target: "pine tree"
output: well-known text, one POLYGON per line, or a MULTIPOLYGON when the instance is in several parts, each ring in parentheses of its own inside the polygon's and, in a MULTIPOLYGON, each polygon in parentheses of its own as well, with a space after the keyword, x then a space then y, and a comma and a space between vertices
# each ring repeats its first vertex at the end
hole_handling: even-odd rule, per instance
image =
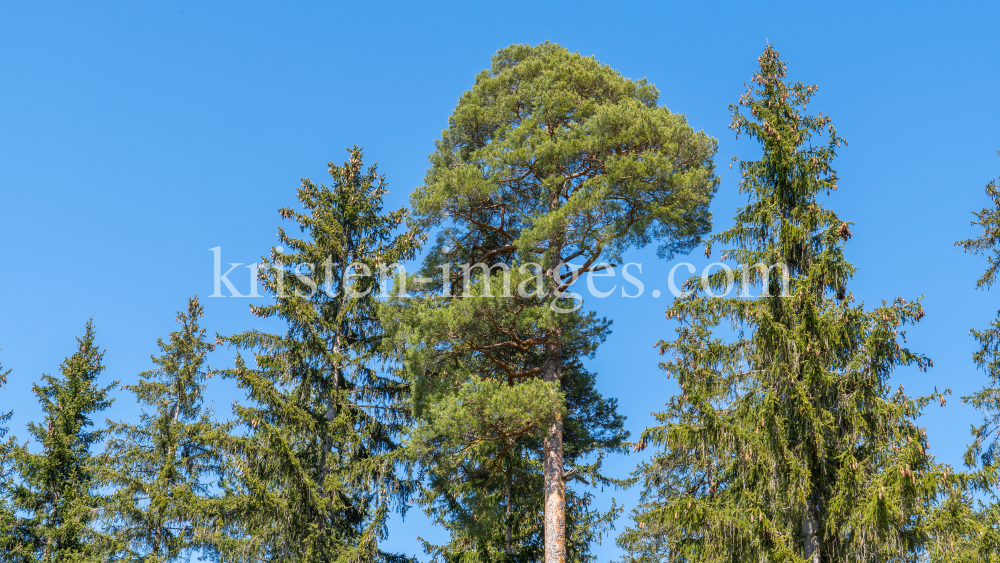
POLYGON ((60 368, 61 378, 43 374, 42 383, 32 386, 46 415, 44 424, 30 423, 29 432, 42 449, 41 453, 31 453, 26 446, 18 446, 13 452, 15 468, 19 478, 14 491, 15 508, 31 515, 26 524, 26 544, 16 560, 24 561, 95 562, 105 560, 101 548, 105 540, 95 527, 101 501, 97 488, 97 478, 105 459, 91 451, 93 445, 101 441, 107 430, 93 428, 91 416, 108 408, 113 402, 108 393, 118 382, 100 388, 97 381, 104 369, 101 363, 104 353, 95 344, 95 333, 92 321, 88 321, 84 336, 78 339, 78 351, 64 361, 60 368))
POLYGON ((197 297, 188 300, 187 312, 178 312, 177 321, 182 328, 170 334, 168 342, 157 340, 162 355, 151 357, 156 369, 139 374, 139 383, 124 387, 134 394, 144 411, 138 424, 109 423, 110 438, 106 450, 109 461, 103 483, 115 490, 106 502, 111 511, 110 528, 115 538, 115 559, 125 561, 162 562, 187 559, 192 549, 210 543, 212 533, 205 525, 217 510, 209 496, 209 479, 221 473, 220 459, 213 446, 230 428, 213 422, 210 411, 203 408, 203 391, 207 375, 206 356, 215 346, 205 340, 205 330, 198 325, 203 310, 197 297))
POLYGON ((915 399, 890 388, 889 377, 895 367, 913 365, 925 370, 932 361, 905 348, 905 328, 925 315, 919 300, 898 299, 867 310, 846 288, 856 270, 842 255, 851 227, 820 201, 819 196, 837 189, 838 178, 831 164, 843 141, 825 116, 803 113, 817 87, 785 81, 786 65, 769 44, 746 92, 733 107, 731 129, 758 141, 763 151, 759 160, 739 162, 741 192, 748 193, 749 203, 738 210, 733 227, 709 239, 706 247, 723 246, 722 258, 736 260, 735 280, 747 279, 759 296, 720 296, 729 282, 723 269, 712 276, 707 288, 688 282, 689 295, 676 299, 666 317, 678 321, 677 339, 658 343, 667 358, 660 366, 677 380, 681 391, 657 417, 660 424, 645 431, 637 447, 653 444, 660 449, 635 475, 645 485, 641 505, 632 513, 635 524, 618 539, 632 562, 663 561, 914 561, 928 540, 928 516, 951 477, 949 468, 935 464, 927 449, 926 433, 914 421, 929 400, 945 401, 942 394, 915 399), (768 277, 769 265, 784 264, 789 274, 786 286, 779 269, 768 277), (811 139, 825 135, 826 144, 811 145, 811 139))
POLYGON ((307 237, 295 238, 278 229, 281 246, 271 249, 273 265, 260 269, 260 282, 275 297, 274 305, 252 306, 252 312, 260 318, 285 321, 288 329, 283 336, 254 330, 221 339, 227 344, 254 351, 255 369, 238 356, 236 368, 227 373, 247 394, 251 402, 233 407, 246 433, 230 436, 223 445, 233 461, 228 483, 231 510, 223 524, 233 532, 233 540, 218 543, 219 556, 225 560, 293 562, 402 561, 406 558, 382 551, 378 542, 386 536, 386 519, 392 509, 400 510, 411 486, 401 473, 398 436, 407 414, 400 408, 407 389, 381 368, 383 335, 377 312, 383 266, 411 257, 416 244, 411 234, 392 236, 406 213, 402 210, 382 214, 382 199, 388 187, 374 165, 364 170, 361 149, 354 147, 343 166, 330 163, 331 187, 304 180, 297 194, 305 210, 281 209, 282 217, 293 220, 307 237), (296 275, 285 275, 290 265, 296 275))
MULTIPOLYGON (((581 360, 592 355, 608 332, 609 321, 580 313, 556 315, 538 295, 507 295, 503 274, 470 278, 469 294, 437 295, 443 280, 408 298, 395 300, 387 310, 386 331, 394 337, 411 387, 416 423, 410 432, 410 454, 426 469, 428 480, 419 497, 432 519, 450 532, 450 541, 444 545, 425 544, 425 550, 437 560, 449 562, 537 562, 544 554, 543 440, 556 411, 564 420, 564 479, 599 486, 618 484, 600 471, 604 455, 623 450, 627 436, 614 399, 605 399, 595 390, 595 375, 585 369, 581 360), (542 380, 545 340, 537 336, 548 322, 558 322, 566 338, 564 372, 561 388, 542 380)), ((590 547, 607 528, 620 510, 596 511, 590 506, 594 495, 588 488, 567 488, 567 557, 573 561, 591 561, 590 547)), ((511 286, 534 282, 512 271, 511 286)), ((420 278, 435 271, 433 257, 420 278)))
MULTIPOLYGON (((658 91, 645 80, 632 81, 592 58, 584 58, 550 42, 536 46, 514 45, 496 53, 491 68, 479 74, 471 90, 462 95, 434 152, 424 185, 411 198, 420 229, 439 228, 449 242, 440 247, 446 263, 540 263, 544 274, 542 295, 552 305, 577 277, 608 267, 601 262, 617 260, 624 249, 660 239, 663 256, 690 249, 709 226, 708 204, 717 186, 713 173, 714 140, 691 129, 683 117, 657 105, 658 91), (477 255, 451 259, 449 249, 474 249, 477 255), (570 273, 567 263, 577 259, 583 264, 570 273)), ((559 411, 553 411, 543 442, 545 563, 562 563, 566 559, 564 456, 564 422, 559 411)), ((534 338, 544 339, 541 380, 558 387, 563 380, 567 360, 562 323, 548 322, 534 338)))

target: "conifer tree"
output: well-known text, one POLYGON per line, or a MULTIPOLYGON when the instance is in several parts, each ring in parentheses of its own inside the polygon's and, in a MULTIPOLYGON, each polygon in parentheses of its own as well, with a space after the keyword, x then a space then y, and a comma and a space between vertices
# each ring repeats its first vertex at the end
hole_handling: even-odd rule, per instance
POLYGON ((238 356, 236 367, 227 373, 246 393, 250 402, 233 407, 246 432, 228 437, 223 445, 232 459, 228 486, 230 512, 223 523, 234 534, 231 540, 218 543, 218 556, 224 560, 292 562, 402 561, 406 558, 382 551, 378 542, 386 536, 386 519, 392 510, 401 510, 410 486, 400 467, 399 432, 407 417, 402 402, 407 389, 381 367, 383 334, 377 311, 384 266, 411 257, 416 244, 412 234, 392 235, 405 216, 404 210, 382 214, 382 199, 388 187, 374 165, 364 169, 361 148, 354 147, 344 165, 328 165, 333 182, 329 187, 304 180, 298 194, 304 210, 281 209, 282 217, 293 220, 306 236, 297 239, 279 228, 280 247, 271 248, 272 267, 262 267, 259 280, 274 297, 275 304, 251 307, 257 317, 283 321, 288 327, 283 335, 253 330, 221 339, 227 344, 253 351, 255 368, 238 356), (290 266, 295 275, 285 275, 290 266))
MULTIPOLYGON (((0 522, 7 522, 2 515, 10 513, 9 496, 9 471, 8 467, 14 441, 13 437, 4 443, 0 443, 0 522)), ((12 410, 5 413, 0 413, 0 441, 4 438, 9 430, 8 424, 13 415, 12 410)), ((8 377, 12 370, 8 370, 4 371, 2 363, 0 364, 0 390, 7 384, 8 377)), ((0 531, 5 530, 1 526, 0 531)))
POLYGON ((32 386, 45 412, 44 424, 30 423, 29 432, 41 448, 40 453, 31 453, 26 446, 18 446, 13 452, 15 468, 19 478, 14 490, 15 509, 29 514, 25 529, 26 542, 16 559, 22 561, 97 562, 106 560, 100 548, 105 542, 95 525, 100 507, 101 499, 97 490, 97 479, 105 459, 90 450, 106 435, 106 430, 93 428, 92 416, 108 408, 112 402, 109 393, 118 381, 101 388, 97 381, 104 369, 101 363, 104 353, 96 344, 93 322, 88 320, 84 336, 78 339, 78 351, 66 359, 60 367, 61 378, 43 374, 42 383, 32 386))
MULTIPOLYGON (((543 274, 542 297, 553 306, 578 276, 606 268, 625 249, 659 239, 663 256, 690 249, 709 228, 708 204, 717 186, 713 173, 714 140, 689 128, 683 116, 657 105, 658 92, 647 80, 632 81, 592 58, 582 57, 552 43, 535 46, 513 45, 496 53, 491 68, 480 73, 472 89, 462 95, 434 152, 424 185, 411 196, 419 228, 439 227, 446 243, 439 246, 445 263, 494 264, 501 260, 511 264, 540 263, 543 274), (581 264, 570 272, 572 260, 581 264)), ((543 442, 545 563, 562 563, 566 559, 564 456, 564 423, 561 412, 553 410, 543 442)), ((542 380, 559 388, 566 372, 566 339, 561 322, 545 322, 532 338, 543 339, 542 380)))
MULTIPOLYGON (((1000 507, 998 503, 1000 491, 1000 462, 997 458, 1000 429, 1000 311, 987 329, 970 331, 980 348, 972 355, 976 366, 987 374, 988 380, 983 389, 961 399, 982 413, 983 421, 972 429, 973 441, 965 454, 965 464, 971 470, 960 487, 953 487, 947 500, 939 510, 938 520, 935 530, 935 554, 940 561, 1000 562, 1000 529, 995 525, 1000 519, 1000 507)), ((970 223, 983 231, 978 237, 957 242, 966 252, 987 257, 988 268, 975 284, 978 289, 991 289, 1000 266, 1000 189, 994 178, 984 188, 991 205, 975 213, 976 219, 970 223)))
MULTIPOLYGON (((512 294, 504 287, 538 282, 515 271, 507 284, 505 275, 476 275, 470 282, 469 294, 437 295, 443 280, 406 299, 395 300, 387 310, 386 332, 394 336, 411 389, 416 422, 410 433, 410 451, 426 470, 429 479, 419 498, 433 520, 449 530, 451 540, 443 546, 425 542, 425 550, 441 562, 536 562, 543 556, 544 516, 542 441, 556 411, 564 420, 564 480, 599 486, 618 484, 600 471, 606 453, 623 450, 627 436, 614 399, 604 399, 595 388, 595 375, 586 370, 581 360, 592 355, 607 333, 610 322, 580 313, 555 315, 540 296, 512 294), (545 339, 539 337, 546 322, 559 322, 566 337, 564 372, 561 388, 542 379, 545 339)), ((567 559, 574 561, 590 561, 590 548, 619 512, 616 506, 603 512, 591 508, 592 494, 588 488, 567 488, 567 559)), ((430 262, 421 277, 436 269, 430 262)))
MULTIPOLYGON (((12 455, 16 445, 16 440, 13 436, 3 441, 9 431, 8 425, 14 411, 0 414, 0 562, 16 560, 16 554, 21 551, 25 540, 23 527, 21 521, 16 515, 14 509, 13 496, 14 476, 12 455)), ((5 370, 0 363, 0 390, 5 386, 11 370, 5 370)))
POLYGON ((677 338, 658 343, 667 358, 660 366, 677 380, 682 394, 671 398, 657 417, 660 424, 645 431, 636 448, 653 443, 659 450, 635 475, 645 485, 641 504, 633 513, 634 524, 618 541, 629 553, 625 561, 767 561, 771 562, 914 561, 921 554, 928 536, 928 517, 951 471, 932 462, 925 433, 914 421, 932 398, 944 402, 943 394, 914 399, 890 387, 889 376, 898 366, 930 367, 931 360, 906 348, 904 327, 920 320, 924 312, 919 300, 897 299, 870 309, 856 302, 847 287, 856 270, 842 255, 851 228, 818 198, 838 188, 832 161, 843 141, 825 116, 803 113, 817 87, 785 81, 786 65, 770 44, 759 59, 760 68, 732 111, 731 129, 761 143, 760 160, 739 162, 740 186, 750 202, 738 210, 733 227, 709 239, 706 252, 716 245, 723 247, 722 258, 736 260, 735 280, 747 279, 759 296, 723 294, 730 281, 723 269, 712 275, 706 288, 688 282, 689 295, 676 299, 666 317, 678 321, 677 338), (771 270, 776 263, 788 269, 786 285, 779 267, 771 270))
MULTIPOLYGON (((1000 312, 987 329, 970 331, 981 347, 972 357, 976 365, 987 374, 989 380, 984 389, 963 399, 984 413, 984 422, 973 431, 974 441, 966 455, 966 464, 992 466, 997 462, 998 437, 1000 437, 1000 312)), ((995 281, 1000 265, 1000 194, 996 180, 991 180, 985 187, 985 192, 993 204, 975 213, 977 219, 971 222, 972 226, 982 229, 982 234, 978 237, 957 242, 966 252, 987 255, 988 268, 975 284, 978 289, 990 289, 995 281)))
POLYGON ((192 549, 210 543, 212 533, 205 524, 217 511, 209 494, 209 479, 220 474, 220 459, 213 446, 228 430, 227 426, 213 422, 210 411, 203 408, 203 391, 207 375, 206 356, 215 346, 205 340, 205 330, 198 325, 203 311, 196 296, 188 300, 187 311, 177 313, 180 330, 169 333, 169 342, 157 340, 162 355, 151 357, 156 369, 139 374, 139 383, 124 387, 135 394, 143 412, 138 423, 109 423, 110 438, 106 450, 109 461, 103 482, 114 491, 107 500, 110 528, 115 540, 115 559, 123 561, 162 562, 186 559, 192 549))

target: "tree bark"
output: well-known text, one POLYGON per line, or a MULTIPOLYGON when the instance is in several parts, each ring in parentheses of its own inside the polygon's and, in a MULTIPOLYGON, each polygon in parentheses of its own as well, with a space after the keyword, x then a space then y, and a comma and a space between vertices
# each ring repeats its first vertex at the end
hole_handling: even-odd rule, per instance
POLYGON ((821 555, 817 531, 818 524, 815 509, 811 501, 807 500, 805 505, 801 524, 805 556, 812 563, 820 563, 820 555, 821 555))
MULTIPOLYGON (((565 488, 563 460, 563 422, 560 415, 556 414, 555 422, 549 427, 543 446, 544 466, 544 486, 545 508, 544 513, 545 563, 566 563, 565 522, 565 488)), ((544 380, 560 384, 562 371, 562 355, 561 330, 557 328, 553 330, 545 350, 544 380)))
MULTIPOLYGON (((565 487, 563 457, 563 423, 561 415, 557 412, 544 440, 543 448, 544 496, 544 563, 566 563, 565 521, 565 487)), ((555 383, 556 389, 560 388, 563 367, 562 356, 562 326, 557 322, 554 328, 547 330, 543 371, 543 381, 555 383)), ((557 229, 550 235, 548 252, 546 258, 546 275, 553 284, 548 296, 552 303, 558 298, 558 289, 561 283, 561 274, 564 239, 561 229, 557 229)), ((554 190, 549 193, 549 209, 553 211, 559 208, 561 190, 554 190)))

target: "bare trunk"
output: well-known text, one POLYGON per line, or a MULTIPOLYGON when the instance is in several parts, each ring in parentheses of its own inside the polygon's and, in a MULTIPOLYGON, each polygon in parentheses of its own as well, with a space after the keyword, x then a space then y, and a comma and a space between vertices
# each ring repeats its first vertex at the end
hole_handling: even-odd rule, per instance
MULTIPOLYGON (((563 439, 563 422, 560 414, 556 412, 554 422, 549 428, 543 444, 544 502, 544 563, 566 563, 565 517, 565 486, 563 458, 564 454, 563 439)), ((543 369, 543 381, 554 383, 558 389, 561 384, 563 364, 562 351, 562 332, 560 324, 556 322, 556 327, 548 330, 543 369)), ((553 290, 547 293, 550 300, 556 299, 561 280, 562 257, 564 240, 562 231, 558 229, 550 235, 548 252, 546 258, 546 275, 553 284, 553 290)), ((561 191, 557 190, 549 193, 549 205, 550 211, 558 210, 561 191)))
MULTIPOLYGON (((565 522, 565 488, 563 460, 563 421, 558 413, 554 422, 550 427, 544 442, 543 452, 544 462, 544 485, 545 507, 544 513, 545 563, 566 563, 565 522)), ((561 330, 557 328, 552 331, 551 340, 546 346, 546 353, 543 380, 560 384, 562 372, 562 359, 561 330)))
POLYGON ((820 555, 821 555, 817 531, 818 526, 815 508, 811 501, 807 500, 802 517, 802 522, 801 524, 805 556, 812 563, 820 563, 820 555))

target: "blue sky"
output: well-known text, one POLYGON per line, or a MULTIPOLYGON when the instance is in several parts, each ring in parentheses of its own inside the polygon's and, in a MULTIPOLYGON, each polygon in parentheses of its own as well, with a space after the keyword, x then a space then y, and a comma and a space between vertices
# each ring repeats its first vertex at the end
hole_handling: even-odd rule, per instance
MULTIPOLYGON (((978 292, 973 284, 986 263, 959 251, 952 242, 972 235, 970 212, 986 204, 982 185, 1000 173, 1000 114, 996 3, 749 3, 667 2, 642 4, 513 2, 367 5, 363 3, 81 3, 7 2, 0 4, 0 238, 4 262, 0 277, 0 362, 16 371, 0 396, 0 411, 16 408, 12 431, 25 438, 25 423, 40 416, 29 386, 43 373, 55 373, 92 315, 110 379, 133 382, 191 294, 203 296, 208 330, 228 334, 253 326, 245 298, 212 299, 212 247, 221 246, 224 262, 252 263, 271 246, 280 223, 277 208, 294 204, 300 177, 325 181, 327 161, 343 161, 346 147, 359 144, 389 178, 388 207, 400 207, 421 182, 429 154, 459 96, 501 46, 550 40, 605 62, 631 78, 647 78, 660 88, 662 103, 719 140, 720 191, 712 207, 717 229, 727 228, 740 197, 730 156, 753 157, 755 147, 729 132, 727 105, 736 101, 769 38, 789 65, 790 78, 820 85, 810 110, 827 113, 850 144, 837 160, 841 188, 826 203, 855 224, 846 255, 860 270, 850 289, 867 303, 923 296, 927 316, 908 334, 911 346, 935 359, 931 371, 899 370, 893 378, 914 395, 939 385, 967 395, 985 382, 972 364, 969 328, 986 326, 1000 304, 1000 294, 978 292)), ((670 267, 649 248, 628 253, 628 261, 642 262, 646 293, 638 299, 592 299, 586 304, 614 320, 614 332, 592 363, 604 394, 617 397, 634 434, 643 428, 675 388, 658 370, 654 341, 671 336, 665 278, 670 267)), ((955 399, 925 416, 933 454, 958 464, 976 415, 955 399)), ((415 510, 404 521, 394 520, 389 547, 419 555, 415 537, 442 538, 415 510)), ((214 378, 212 392, 222 413, 239 394, 214 378)), ((139 413, 124 393, 107 415, 130 420, 139 413)), ((623 476, 640 460, 634 456, 611 460, 608 468, 623 476)), ((636 491, 608 491, 600 499, 634 502, 636 491)), ((618 553, 610 539, 594 549, 604 562, 618 553)), ((212 366, 229 365, 232 350, 213 354, 212 366)), ((245 271, 233 283, 248 288, 245 271)))

